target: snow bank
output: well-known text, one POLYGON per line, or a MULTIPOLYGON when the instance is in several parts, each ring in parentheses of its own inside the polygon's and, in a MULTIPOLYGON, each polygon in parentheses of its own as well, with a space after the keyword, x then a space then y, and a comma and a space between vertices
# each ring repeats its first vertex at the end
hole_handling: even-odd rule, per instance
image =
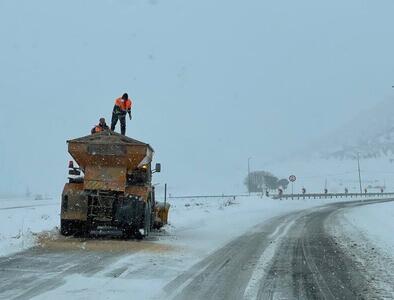
POLYGON ((21 251, 33 246, 35 242, 35 235, 45 230, 50 230, 59 224, 59 200, 36 200, 28 198, 17 198, 15 199, 0 199, 0 256, 2 256, 21 251))
POLYGON ((364 206, 345 210, 338 215, 336 225, 333 225, 334 235, 345 252, 354 257, 360 268, 364 270, 364 275, 371 284, 379 298, 384 299, 394 299, 394 238, 394 202, 389 202, 364 206))
POLYGON ((394 202, 390 202, 386 203, 383 203, 356 208, 348 211, 344 214, 345 217, 350 224, 357 228, 363 233, 375 244, 381 248, 381 249, 394 257, 394 202))

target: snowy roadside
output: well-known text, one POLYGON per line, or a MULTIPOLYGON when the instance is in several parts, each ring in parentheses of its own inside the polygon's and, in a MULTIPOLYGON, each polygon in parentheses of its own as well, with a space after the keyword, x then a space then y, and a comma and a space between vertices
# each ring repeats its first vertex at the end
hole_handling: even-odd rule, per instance
POLYGON ((358 207, 340 212, 335 218, 335 225, 330 226, 339 244, 343 250, 354 257, 358 263, 360 268, 365 271, 364 275, 377 290, 375 291, 384 299, 394 299, 394 288, 393 284, 394 278, 394 202, 388 202, 358 207))
POLYGON ((50 230, 59 224, 59 203, 58 199, 50 200, 37 200, 26 198, 16 198, 14 199, 0 199, 0 256, 3 256, 18 252, 31 247, 35 245, 35 236, 39 233, 45 230, 50 230))
POLYGON ((350 224, 356 227, 368 237, 371 241, 388 254, 394 257, 394 202, 388 202, 386 203, 374 204, 363 207, 359 207, 345 212, 344 216, 350 224))

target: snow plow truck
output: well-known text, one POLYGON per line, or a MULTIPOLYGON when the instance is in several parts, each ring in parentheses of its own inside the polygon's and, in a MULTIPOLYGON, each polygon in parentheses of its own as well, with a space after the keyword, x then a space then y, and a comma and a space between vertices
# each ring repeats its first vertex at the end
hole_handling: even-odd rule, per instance
POLYGON ((151 169, 152 160, 154 151, 150 145, 111 131, 104 131, 95 134, 67 141, 68 151, 78 165, 74 165, 74 161, 69 161, 69 182, 65 184, 61 202, 61 234, 66 236, 71 235, 84 235, 114 232, 119 233, 126 238, 133 237, 140 239, 148 235, 152 229, 162 227, 167 221, 169 205, 155 202, 155 190, 152 184, 152 174, 161 171, 161 165, 156 163, 155 170, 151 169))

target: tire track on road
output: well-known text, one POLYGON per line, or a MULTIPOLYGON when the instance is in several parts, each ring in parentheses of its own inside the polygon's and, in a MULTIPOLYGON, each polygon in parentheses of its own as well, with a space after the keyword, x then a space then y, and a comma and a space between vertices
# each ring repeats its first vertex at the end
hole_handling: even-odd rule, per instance
MULTIPOLYGON (((375 297, 373 289, 368 287, 368 281, 363 270, 359 269, 353 258, 345 254, 325 228, 326 223, 331 221, 331 217, 341 209, 364 205, 380 203, 375 200, 370 201, 339 203, 329 205, 317 210, 313 209, 303 217, 299 218, 289 232, 288 236, 284 239, 275 257, 271 268, 264 280, 264 284, 260 293, 256 299, 367 299, 375 297)), ((380 202, 393 201, 391 200, 384 200, 380 202)))

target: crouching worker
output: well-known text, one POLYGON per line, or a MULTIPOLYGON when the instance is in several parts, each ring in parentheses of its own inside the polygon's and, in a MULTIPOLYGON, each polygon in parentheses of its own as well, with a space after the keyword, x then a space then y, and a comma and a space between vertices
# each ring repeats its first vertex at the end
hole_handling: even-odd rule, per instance
POLYGON ((106 123, 105 118, 100 118, 99 123, 99 124, 97 125, 91 130, 91 134, 99 133, 100 132, 109 130, 109 128, 106 123))
POLYGON ((128 97, 128 93, 124 93, 121 97, 116 99, 112 114, 111 126, 111 130, 114 131, 118 120, 120 121, 121 133, 123 135, 125 135, 126 131, 126 114, 128 114, 131 121, 132 118, 131 114, 132 102, 128 97))

